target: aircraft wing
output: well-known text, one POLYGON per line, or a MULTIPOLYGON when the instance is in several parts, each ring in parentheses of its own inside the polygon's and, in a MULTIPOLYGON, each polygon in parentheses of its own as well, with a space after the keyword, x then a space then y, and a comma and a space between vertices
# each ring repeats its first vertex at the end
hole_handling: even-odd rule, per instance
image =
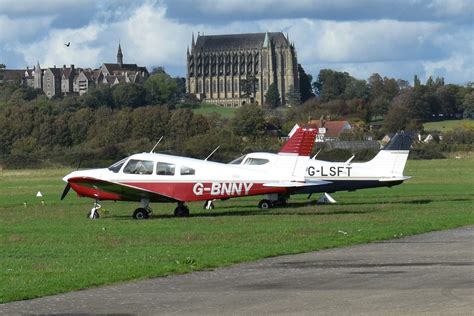
POLYGON ((139 200, 142 198, 146 198, 151 201, 160 202, 173 202, 178 201, 172 197, 168 196, 149 190, 134 186, 130 184, 124 184, 119 182, 109 181, 88 177, 76 177, 68 179, 68 181, 71 186, 78 194, 87 196, 101 199, 105 198, 115 200, 139 200), (92 196, 88 192, 87 188, 90 188, 92 196))
POLYGON ((315 180, 311 180, 313 181, 298 182, 300 181, 286 181, 272 182, 263 184, 264 187, 272 187, 291 188, 298 188, 315 186, 320 185, 324 185, 332 183, 331 181, 315 180))

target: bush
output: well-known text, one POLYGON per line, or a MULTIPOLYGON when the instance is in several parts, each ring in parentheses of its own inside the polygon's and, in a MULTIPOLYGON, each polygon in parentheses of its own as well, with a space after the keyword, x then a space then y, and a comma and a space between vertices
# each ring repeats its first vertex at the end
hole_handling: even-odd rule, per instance
POLYGON ((410 150, 409 159, 415 160, 428 159, 443 159, 447 158, 443 155, 441 148, 444 147, 438 144, 419 144, 410 150))

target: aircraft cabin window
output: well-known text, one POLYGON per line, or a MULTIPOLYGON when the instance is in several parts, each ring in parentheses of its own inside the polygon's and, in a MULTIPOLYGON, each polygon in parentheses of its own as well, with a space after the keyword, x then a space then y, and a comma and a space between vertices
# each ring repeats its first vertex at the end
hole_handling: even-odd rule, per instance
POLYGON ((126 161, 128 159, 126 158, 115 163, 109 167, 107 168, 111 171, 115 173, 118 173, 126 161))
POLYGON ((139 160, 131 159, 127 164, 124 169, 123 172, 127 174, 134 174, 149 175, 153 173, 153 162, 151 161, 139 160))
POLYGON ((175 173, 175 165, 173 164, 162 162, 158 162, 157 165, 156 175, 174 175, 175 173))
POLYGON ((268 159, 254 158, 248 158, 245 162, 244 164, 247 165, 263 165, 269 162, 269 160, 268 159))
POLYGON ((228 163, 231 164, 237 164, 235 165, 241 164, 241 162, 245 159, 246 155, 242 156, 228 163))
POLYGON ((184 166, 183 165, 180 169, 180 174, 183 175, 194 175, 195 173, 195 169, 184 166))

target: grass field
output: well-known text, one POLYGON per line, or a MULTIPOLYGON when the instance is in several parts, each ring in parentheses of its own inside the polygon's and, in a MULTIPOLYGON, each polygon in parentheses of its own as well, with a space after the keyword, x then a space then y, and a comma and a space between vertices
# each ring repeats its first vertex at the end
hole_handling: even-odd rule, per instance
POLYGON ((31 298, 101 285, 217 267, 267 257, 349 245, 474 224, 474 158, 426 161, 409 161, 405 174, 416 177, 398 187, 334 193, 337 205, 317 205, 302 196, 293 196, 288 207, 262 211, 257 208, 258 197, 217 202, 215 211, 201 210, 201 203, 189 203, 192 215, 188 218, 175 218, 171 216, 174 204, 154 204, 154 217, 145 221, 133 221, 129 215, 138 205, 134 203, 104 202, 101 220, 86 220, 86 215, 92 204, 91 200, 77 198, 72 191, 64 201, 58 201, 64 185, 60 178, 69 170, 0 171, 0 303, 31 298), (44 206, 35 195, 38 190, 44 194, 44 206))
POLYGON ((202 114, 204 115, 208 115, 212 113, 216 113, 221 115, 223 117, 228 118, 232 118, 234 115, 237 108, 225 107, 218 106, 213 104, 203 103, 202 103, 192 109, 194 113, 202 114))
POLYGON ((474 128, 474 120, 468 119, 465 119, 461 120, 450 120, 424 123, 424 130, 427 131, 436 131, 445 132, 465 127, 470 128, 474 128))

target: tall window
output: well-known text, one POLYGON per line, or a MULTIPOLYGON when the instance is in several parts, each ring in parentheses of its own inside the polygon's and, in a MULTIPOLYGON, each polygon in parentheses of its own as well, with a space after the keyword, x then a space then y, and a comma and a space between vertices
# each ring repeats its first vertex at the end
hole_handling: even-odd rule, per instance
POLYGON ((203 93, 203 84, 202 80, 199 80, 198 83, 198 93, 203 93))

